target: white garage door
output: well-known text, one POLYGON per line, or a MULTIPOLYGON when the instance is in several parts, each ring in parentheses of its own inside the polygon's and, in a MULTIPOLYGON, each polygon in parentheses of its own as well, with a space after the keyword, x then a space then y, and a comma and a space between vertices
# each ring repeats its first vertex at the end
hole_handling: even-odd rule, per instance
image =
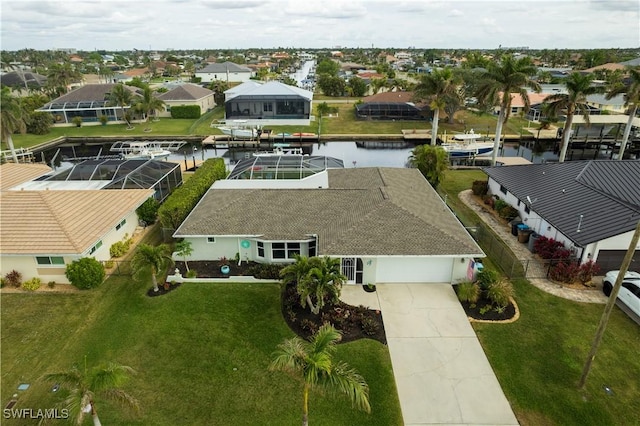
POLYGON ((452 273, 453 259, 449 258, 378 258, 376 270, 376 282, 381 283, 418 283, 422 282, 445 283, 450 283, 452 280, 452 273))

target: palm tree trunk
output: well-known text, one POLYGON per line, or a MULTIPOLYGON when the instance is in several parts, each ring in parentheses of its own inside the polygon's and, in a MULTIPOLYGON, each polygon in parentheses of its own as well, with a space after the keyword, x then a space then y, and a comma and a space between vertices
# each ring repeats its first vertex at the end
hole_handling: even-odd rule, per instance
POLYGON ((308 426, 308 402, 309 388, 309 384, 305 383, 304 385, 303 396, 303 420, 302 425, 304 426, 308 426))
POLYGON ((436 108, 434 111, 432 126, 431 145, 432 146, 436 146, 437 140, 437 136, 439 120, 439 108, 436 108))
POLYGON ((569 111, 567 114, 565 125, 563 129, 563 133, 562 144, 561 150, 559 158, 559 162, 562 163, 566 160, 565 159, 568 147, 570 136, 572 123, 574 114, 573 111, 569 111))
POLYGON ((494 141, 494 145, 492 155, 491 165, 495 167, 497 160, 497 156, 500 146, 500 142, 502 130, 506 113, 505 112, 506 108, 503 106, 501 106, 496 127, 496 133, 494 141))
POLYGON ((154 292, 160 291, 159 290, 157 282, 156 273, 155 269, 153 270, 152 271, 152 279, 153 287, 154 292))
POLYGON ((637 111, 637 105, 634 105, 629 113, 629 118, 624 131, 622 140, 618 156, 618 160, 622 160, 625 149, 629 139, 630 133, 632 126, 633 119, 637 111))
POLYGON ((94 426, 102 426, 96 410, 92 400, 91 403, 91 410, 92 418, 94 426))
POLYGON ((8 134, 7 139, 7 144, 10 150, 12 156, 13 162, 17 164, 18 163, 18 159, 13 142, 11 134, 8 134))
POLYGON ((316 315, 319 313, 319 305, 317 306, 314 305, 311 300, 310 295, 306 295, 306 300, 311 312, 316 315))

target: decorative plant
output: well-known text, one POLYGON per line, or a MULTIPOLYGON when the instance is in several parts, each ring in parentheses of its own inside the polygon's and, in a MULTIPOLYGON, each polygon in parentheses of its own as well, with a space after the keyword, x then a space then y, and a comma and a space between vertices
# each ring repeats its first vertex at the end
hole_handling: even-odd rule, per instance
POLYGON ((590 283, 594 275, 597 275, 600 271, 600 266, 591 260, 588 261, 588 262, 581 264, 579 269, 577 278, 579 282, 586 286, 590 283))
POLYGON ((487 297, 491 300, 494 305, 499 306, 505 307, 509 305, 510 299, 513 295, 513 286, 509 281, 503 280, 489 286, 487 290, 487 297))
POLYGON ((571 284, 578 280, 580 269, 580 267, 577 262, 569 262, 559 261, 549 272, 549 277, 553 280, 568 284, 571 284))
POLYGON ((106 125, 108 121, 108 117, 105 115, 100 115, 99 118, 99 120, 102 125, 106 125))
POLYGON ((66 267, 65 275, 69 279, 70 283, 79 289, 88 289, 96 287, 102 283, 106 275, 103 264, 92 257, 86 257, 74 261, 66 267))
POLYGON ((40 278, 39 277, 35 277, 22 283, 21 287, 25 290, 32 291, 34 291, 40 288, 41 284, 42 283, 40 278))
POLYGON ((189 278, 196 278, 197 276, 197 271, 195 270, 190 270, 186 273, 186 277, 189 278))
POLYGON ((459 301, 471 303, 473 304, 477 302, 480 296, 480 286, 473 282, 469 281, 465 281, 460 283, 456 286, 456 290, 459 301))
POLYGON ((15 270, 11 271, 5 275, 4 280, 6 284, 15 287, 20 287, 22 283, 22 274, 15 270))
POLYGON ((72 123, 76 125, 76 127, 81 127, 83 122, 82 118, 80 116, 76 116, 72 118, 72 123))
POLYGON ((472 187, 472 191, 474 195, 479 196, 483 196, 487 194, 488 188, 488 181, 482 180, 477 180, 473 182, 472 187))
POLYGON ((497 271, 487 268, 485 268, 478 272, 476 278, 481 290, 486 290, 492 285, 498 282, 500 278, 500 276, 497 271))
POLYGON ((227 266, 229 265, 229 261, 227 257, 223 256, 219 259, 221 266, 227 266))

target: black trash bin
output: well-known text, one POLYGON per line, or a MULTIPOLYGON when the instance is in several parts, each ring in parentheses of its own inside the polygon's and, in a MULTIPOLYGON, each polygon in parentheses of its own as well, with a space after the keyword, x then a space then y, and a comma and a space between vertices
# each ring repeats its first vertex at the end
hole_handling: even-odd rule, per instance
POLYGON ((512 229, 511 227, 511 232, 513 236, 517 236, 518 234, 518 225, 522 224, 522 221, 520 220, 513 220, 511 223, 512 229))

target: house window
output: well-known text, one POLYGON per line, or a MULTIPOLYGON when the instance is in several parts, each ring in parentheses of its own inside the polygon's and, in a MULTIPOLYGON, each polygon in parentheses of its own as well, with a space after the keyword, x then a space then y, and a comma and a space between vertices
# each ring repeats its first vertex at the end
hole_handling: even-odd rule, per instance
POLYGON ((257 253, 258 257, 260 257, 264 258, 264 243, 261 241, 257 241, 257 253))
POLYGON ((300 243, 298 242, 291 242, 287 243, 287 258, 292 258, 296 257, 293 255, 297 254, 300 255, 300 243))
POLYGON ((116 230, 120 230, 126 223, 126 219, 124 219, 117 225, 116 226, 116 230))
POLYGON ((272 112, 273 110, 273 104, 271 103, 264 103, 263 106, 263 111, 266 112, 272 112))
POLYGON ((286 257, 286 244, 284 243, 272 243, 272 258, 275 259, 285 259, 286 257))
POLYGON ((65 263, 63 257, 59 256, 37 256, 36 259, 38 265, 64 265, 65 263))
POLYGON ((215 243, 215 237, 207 237, 207 243, 215 243))
POLYGON ((500 187, 500 192, 504 193, 502 194, 507 194, 507 190, 506 187, 505 188, 502 184, 500 187))
POLYGON ((101 240, 99 242, 90 249, 89 254, 92 254, 99 249, 102 245, 103 244, 101 240))
POLYGON ((312 240, 310 240, 308 244, 308 255, 309 257, 313 257, 317 255, 316 246, 316 240, 314 239, 312 240))
POLYGON ((517 206, 520 206, 521 202, 519 199, 517 202, 517 206))
POLYGON ((518 107, 511 107, 511 114, 517 114, 518 112, 518 107))
POLYGON ((529 214, 530 212, 530 208, 527 206, 525 206, 525 210, 524 208, 525 213, 529 214))

